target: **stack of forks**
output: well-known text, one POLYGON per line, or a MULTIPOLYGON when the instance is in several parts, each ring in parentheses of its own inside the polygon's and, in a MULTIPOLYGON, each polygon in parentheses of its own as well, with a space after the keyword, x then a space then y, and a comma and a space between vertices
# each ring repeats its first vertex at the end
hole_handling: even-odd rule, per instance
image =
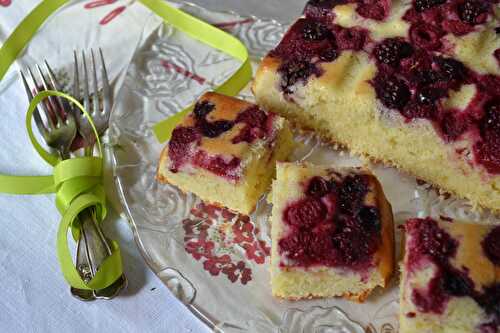
MULTIPOLYGON (((92 156, 94 151, 95 139, 91 124, 81 111, 66 100, 57 96, 50 96, 36 107, 33 117, 38 130, 48 146, 56 151, 62 160, 71 158, 73 144, 78 132, 84 142, 84 156, 92 156)), ((94 53, 91 49, 92 77, 92 88, 90 88, 86 57, 83 51, 81 55, 83 66, 83 95, 81 98, 78 57, 75 50, 74 55, 74 68, 73 97, 78 100, 83 100, 83 105, 91 117, 99 136, 103 135, 109 125, 109 119, 113 103, 113 97, 101 48, 99 49, 100 73, 102 84, 102 90, 98 90, 97 69, 94 53)), ((86 283, 94 277, 101 263, 112 254, 109 240, 105 236, 96 220, 94 208, 90 207, 81 212, 78 217, 81 222, 81 235, 77 244, 76 267, 81 277, 86 283)), ((31 69, 27 68, 26 75, 22 70, 20 73, 29 101, 42 90, 53 90, 60 91, 60 86, 49 64, 45 61, 45 74, 41 67, 36 64, 36 69, 38 76, 38 81, 31 69)), ((71 287, 71 294, 78 299, 86 301, 97 299, 110 299, 116 296, 128 283, 123 274, 119 279, 109 286, 100 290, 85 290, 71 287)))

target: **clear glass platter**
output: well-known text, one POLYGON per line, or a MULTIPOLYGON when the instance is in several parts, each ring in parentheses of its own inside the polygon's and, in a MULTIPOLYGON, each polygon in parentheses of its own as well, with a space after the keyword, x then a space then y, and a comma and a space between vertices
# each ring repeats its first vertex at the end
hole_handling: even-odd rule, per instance
MULTIPOLYGON (((239 65, 235 60, 196 41, 167 25, 159 24, 152 34, 145 35, 137 49, 123 81, 112 116, 109 136, 114 176, 121 201, 134 233, 137 244, 147 263, 169 290, 214 331, 233 332, 293 332, 392 333, 398 331, 398 273, 387 290, 377 290, 363 305, 339 299, 315 300, 291 302, 274 299, 271 295, 268 269, 270 245, 268 218, 271 206, 263 199, 250 217, 235 214, 227 210, 204 204, 192 194, 185 195, 172 186, 159 184, 155 178, 158 159, 163 145, 157 142, 151 130, 153 124, 177 112, 194 101, 198 96, 223 82, 239 65)), ((435 216, 443 215, 488 223, 498 223, 499 219, 485 212, 473 212, 467 202, 440 193, 431 187, 392 168, 363 161, 338 148, 321 142, 311 134, 296 134, 296 140, 300 143, 291 160, 305 160, 320 164, 339 165, 366 165, 371 168, 381 182, 388 199, 392 204, 396 225, 400 225, 409 217, 430 215, 435 216)), ((261 57, 279 42, 286 28, 275 21, 253 17, 243 17, 233 13, 209 11, 193 5, 181 4, 182 9, 235 35, 247 46, 255 67, 261 57)), ((239 97, 252 101, 251 92, 247 88, 239 97)), ((400 231, 396 229, 396 249, 400 249, 400 231)), ((153 18, 151 24, 158 24, 158 20, 153 18)))

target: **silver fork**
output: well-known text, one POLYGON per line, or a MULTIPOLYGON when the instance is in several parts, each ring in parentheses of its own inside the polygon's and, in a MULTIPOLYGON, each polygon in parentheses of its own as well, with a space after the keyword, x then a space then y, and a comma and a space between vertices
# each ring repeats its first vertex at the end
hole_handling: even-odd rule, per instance
MULTIPOLYGON (((39 104, 34 112, 34 118, 37 128, 49 147, 56 149, 59 153, 62 160, 70 157, 69 153, 71 144, 73 141, 77 132, 77 125, 76 120, 72 112, 65 112, 68 108, 64 109, 65 104, 60 97, 49 96, 48 99, 49 109, 45 101, 39 104), (41 108, 46 119, 45 124, 42 119, 39 106, 41 108)), ((33 92, 38 95, 41 86, 44 90, 57 89, 57 84, 54 77, 49 69, 48 64, 45 63, 50 80, 50 85, 47 81, 40 67, 35 65, 43 85, 38 84, 30 68, 28 68, 28 74, 33 84, 32 91, 22 70, 20 74, 30 102, 33 98, 33 92)))
MULTIPOLYGON (((111 110, 113 102, 113 98, 101 48, 99 50, 101 70, 102 94, 99 95, 97 75, 97 68, 93 51, 91 49, 92 71, 92 91, 89 93, 89 80, 85 53, 82 51, 82 58, 84 75, 83 86, 83 106, 91 116, 99 136, 103 134, 108 127, 111 110), (92 100, 92 109, 90 106, 92 100)), ((108 239, 104 235, 94 216, 95 211, 86 212, 82 224, 82 237, 78 240, 76 266, 83 279, 91 279, 96 273, 103 260, 112 254, 108 239)), ((117 295, 128 283, 123 274, 118 280, 108 287, 101 290, 96 290, 92 292, 75 288, 71 288, 72 295, 82 300, 92 300, 96 298, 110 299, 117 295)), ((94 148, 95 136, 89 121, 78 108, 74 108, 73 113, 75 114, 79 132, 85 142, 85 156, 91 156, 94 148)), ((73 95, 75 99, 80 100, 80 84, 78 58, 74 51, 74 72, 73 95)))
MULTIPOLYGON (((47 100, 39 104, 34 113, 34 119, 37 127, 48 146, 58 151, 62 159, 70 158, 70 146, 74 139, 77 132, 77 119, 74 112, 66 101, 61 98, 50 96, 47 100), (45 118, 45 123, 42 118, 42 114, 45 118)), ((92 209, 86 209, 78 215, 82 223, 82 235, 79 242, 77 252, 77 267, 83 279, 88 281, 94 276, 99 266, 94 266, 97 251, 92 247, 99 243, 94 240, 104 239, 105 246, 101 245, 101 249, 104 247, 107 251, 104 257, 111 254, 109 246, 102 233, 96 223, 94 213, 92 209)), ((33 99, 33 91, 36 95, 42 86, 44 90, 59 90, 59 86, 51 69, 47 62, 45 62, 46 71, 49 77, 50 83, 47 80, 40 67, 36 66, 42 85, 38 84, 30 68, 28 68, 28 74, 32 84, 31 89, 23 72, 20 72, 23 83, 30 101, 33 99)), ((82 290, 72 288, 71 292, 76 297, 83 300, 91 300, 97 298, 113 298, 126 284, 126 278, 123 276, 110 286, 101 290, 95 291, 82 290)), ((93 150, 89 150, 90 155, 93 150)))

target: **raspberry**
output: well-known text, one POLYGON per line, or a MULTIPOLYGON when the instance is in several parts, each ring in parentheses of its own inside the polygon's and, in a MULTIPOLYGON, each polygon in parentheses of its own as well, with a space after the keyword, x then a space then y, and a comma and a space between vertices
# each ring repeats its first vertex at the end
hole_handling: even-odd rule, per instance
POLYGON ((472 25, 483 23, 487 16, 488 6, 486 1, 467 0, 458 7, 459 16, 462 21, 472 25))
POLYGON ((316 199, 310 198, 305 198, 291 205, 285 209, 284 213, 285 221, 290 225, 295 226, 299 228, 310 228, 319 223, 325 218, 327 212, 326 208, 322 202, 316 199))
POLYGON ((178 127, 173 130, 171 139, 169 143, 168 155, 172 163, 171 172, 177 172, 178 168, 182 165, 188 154, 190 143, 200 140, 200 136, 196 129, 191 127, 178 127))
POLYGON ((324 179, 320 177, 317 176, 312 178, 309 182, 306 192, 309 196, 320 197, 321 197, 329 193, 331 189, 330 183, 324 179))
POLYGON ((385 78, 379 77, 375 79, 375 88, 377 96, 386 107, 396 109, 402 109, 408 102, 410 100, 411 94, 407 85, 402 81, 394 77, 385 78))
POLYGON ((386 18, 390 8, 390 2, 385 0, 358 0, 358 5, 356 10, 359 14, 365 18, 381 21, 386 18))
POLYGON ((369 32, 365 29, 359 28, 345 28, 338 26, 336 28, 336 40, 339 48, 343 50, 353 50, 357 51, 362 49, 368 37, 369 32))
POLYGON ((435 27, 424 24, 413 25, 410 29, 410 38, 414 44, 421 48, 428 50, 434 50, 439 49, 442 45, 440 38, 444 34, 441 30, 435 27))
POLYGON ((194 108, 194 113, 197 119, 205 119, 206 115, 211 112, 215 108, 214 104, 208 101, 203 101, 196 103, 196 104, 194 108))
POLYGON ((233 127, 234 124, 232 122, 224 120, 220 120, 218 121, 212 122, 202 121, 197 124, 201 131, 203 135, 210 138, 214 138, 229 130, 233 127))
POLYGON ((413 261, 420 255, 429 255, 439 262, 443 263, 447 262, 448 258, 454 256, 458 246, 458 242, 450 236, 447 232, 440 228, 436 221, 430 218, 424 219, 409 219, 406 225, 406 230, 410 232, 412 236, 414 249, 411 252, 413 257, 408 260, 413 261))
POLYGON ((417 12, 421 12, 434 7, 445 3, 447 1, 445 0, 416 0, 414 4, 414 8, 415 8, 417 12))
POLYGON ((323 40, 327 38, 331 35, 330 31, 328 30, 326 26, 318 22, 314 21, 307 21, 304 26, 302 31, 304 39, 311 41, 318 41, 323 40))
POLYGON ((266 122, 267 118, 267 114, 262 110, 256 106, 252 106, 239 114, 238 115, 236 119, 236 122, 243 122, 247 124, 251 127, 262 127, 265 122, 266 122))
POLYGON ((392 39, 387 39, 382 43, 377 46, 374 51, 376 59, 381 63, 393 66, 397 66, 400 60, 407 57, 411 55, 413 51, 412 46, 408 43, 396 38, 390 38, 392 39))

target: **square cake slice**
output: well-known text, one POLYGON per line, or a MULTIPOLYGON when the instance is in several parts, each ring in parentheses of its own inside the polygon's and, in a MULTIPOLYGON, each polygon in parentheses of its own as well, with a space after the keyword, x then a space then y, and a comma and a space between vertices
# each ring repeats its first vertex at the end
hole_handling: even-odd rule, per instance
POLYGON ((339 296, 362 302, 376 286, 386 287, 394 269, 394 236, 392 210, 377 179, 367 170, 359 168, 339 169, 302 163, 278 163, 276 179, 273 184, 272 197, 272 227, 271 276, 272 294, 277 297, 291 300, 339 296))
POLYGON ((157 175, 158 181, 178 186, 183 192, 192 192, 207 202, 220 205, 244 214, 252 213, 260 197, 268 188, 274 175, 276 160, 285 160, 293 148, 292 134, 287 121, 273 113, 267 112, 255 105, 245 101, 215 93, 205 93, 196 104, 193 111, 174 129, 171 139, 161 154, 157 175))
POLYGON ((495 333, 500 332, 500 226, 479 225, 448 220, 410 219, 405 224, 405 254, 402 269, 402 280, 400 286, 400 333, 407 333, 495 333))

